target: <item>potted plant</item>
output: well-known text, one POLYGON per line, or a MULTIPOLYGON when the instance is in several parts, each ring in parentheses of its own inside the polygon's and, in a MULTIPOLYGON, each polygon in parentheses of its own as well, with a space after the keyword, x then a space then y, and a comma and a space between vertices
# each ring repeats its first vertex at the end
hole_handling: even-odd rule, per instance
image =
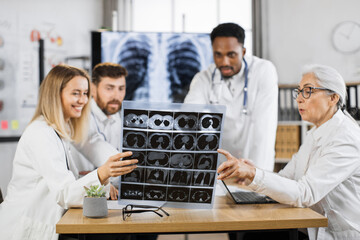
POLYGON ((90 188, 89 188, 85 186, 84 187, 86 191, 86 196, 84 197, 83 206, 83 215, 87 217, 94 218, 99 218, 108 216, 107 200, 105 196, 106 192, 105 191, 105 187, 102 185, 91 185, 90 188))

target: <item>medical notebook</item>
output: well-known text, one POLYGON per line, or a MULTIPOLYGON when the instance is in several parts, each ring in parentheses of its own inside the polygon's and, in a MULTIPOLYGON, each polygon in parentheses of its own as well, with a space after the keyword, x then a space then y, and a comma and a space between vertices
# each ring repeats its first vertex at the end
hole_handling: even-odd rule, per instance
POLYGON ((220 185, 223 185, 224 192, 225 192, 227 196, 231 198, 236 204, 260 204, 273 203, 277 203, 277 202, 269 197, 266 196, 255 192, 247 191, 231 191, 223 180, 220 185))

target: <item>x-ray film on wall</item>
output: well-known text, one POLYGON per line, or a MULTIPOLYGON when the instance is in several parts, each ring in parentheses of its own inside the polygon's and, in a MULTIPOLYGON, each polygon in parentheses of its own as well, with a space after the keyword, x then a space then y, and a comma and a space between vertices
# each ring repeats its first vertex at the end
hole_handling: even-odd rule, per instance
POLYGON ((126 159, 135 158, 139 160, 137 168, 132 172, 121 177, 119 204, 125 204, 139 201, 149 204, 162 204, 166 202, 166 206, 193 208, 211 208, 214 201, 216 180, 216 171, 218 164, 218 155, 216 150, 221 146, 221 134, 225 107, 220 105, 211 105, 168 103, 152 103, 146 102, 124 101, 122 106, 123 132, 123 151, 132 151, 134 155, 126 159))
POLYGON ((101 62, 111 62, 118 63, 124 66, 128 71, 126 91, 126 100, 133 100, 165 102, 183 102, 185 96, 188 91, 190 83, 196 73, 207 68, 213 62, 211 42, 209 34, 185 33, 150 33, 128 32, 101 32, 101 39, 101 56, 101 62))

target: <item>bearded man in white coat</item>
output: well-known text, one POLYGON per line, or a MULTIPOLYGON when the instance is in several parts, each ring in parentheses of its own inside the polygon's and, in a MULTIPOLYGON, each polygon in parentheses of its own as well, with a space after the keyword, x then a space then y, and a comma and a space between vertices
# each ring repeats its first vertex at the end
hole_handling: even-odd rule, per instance
POLYGON ((186 103, 211 104, 221 104, 227 106, 223 131, 222 148, 226 149, 234 156, 238 158, 244 158, 252 160, 255 165, 262 169, 272 171, 274 167, 275 147, 276 130, 277 126, 278 94, 277 74, 274 66, 270 61, 264 60, 254 56, 245 56, 246 50, 244 46, 245 32, 243 28, 236 24, 232 23, 224 23, 215 27, 211 33, 211 38, 214 60, 215 64, 210 65, 207 69, 196 74, 191 83, 189 91, 184 101, 186 103))

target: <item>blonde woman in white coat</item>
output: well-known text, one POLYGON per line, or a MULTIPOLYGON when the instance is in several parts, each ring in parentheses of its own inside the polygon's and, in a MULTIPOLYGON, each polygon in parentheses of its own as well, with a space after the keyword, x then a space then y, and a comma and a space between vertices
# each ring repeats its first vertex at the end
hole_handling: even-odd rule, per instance
POLYGON ((241 184, 246 184, 253 190, 271 197, 279 202, 299 207, 309 207, 328 218, 328 228, 312 228, 308 229, 309 238, 329 240, 334 239, 360 239, 360 148, 360 128, 353 118, 343 109, 346 96, 346 88, 344 80, 338 72, 332 68, 321 65, 312 65, 306 67, 301 80, 297 89, 294 89, 294 97, 298 104, 298 110, 303 120, 313 123, 314 127, 309 131, 305 140, 298 151, 284 169, 278 173, 267 172, 253 166, 248 160, 234 158, 227 151, 218 150, 227 157, 227 161, 218 167, 219 179, 224 179, 235 176, 242 179, 241 184))
POLYGON ((4 201, 0 206, 0 231, 2 239, 19 239, 53 240, 58 239, 55 229, 55 225, 68 208, 81 206, 85 195, 84 188, 94 184, 108 184, 109 177, 114 177, 129 173, 136 167, 137 160, 118 161, 124 157, 131 156, 131 152, 114 154, 113 148, 107 148, 106 144, 86 143, 82 144, 92 144, 95 149, 108 159, 102 166, 81 178, 77 180, 77 170, 68 151, 70 142, 80 143, 86 140, 90 107, 89 103, 90 83, 88 75, 80 69, 64 65, 58 65, 52 69, 42 83, 40 88, 38 105, 34 116, 30 123, 25 130, 18 144, 13 164, 13 174, 7 190, 7 195, 4 201))

